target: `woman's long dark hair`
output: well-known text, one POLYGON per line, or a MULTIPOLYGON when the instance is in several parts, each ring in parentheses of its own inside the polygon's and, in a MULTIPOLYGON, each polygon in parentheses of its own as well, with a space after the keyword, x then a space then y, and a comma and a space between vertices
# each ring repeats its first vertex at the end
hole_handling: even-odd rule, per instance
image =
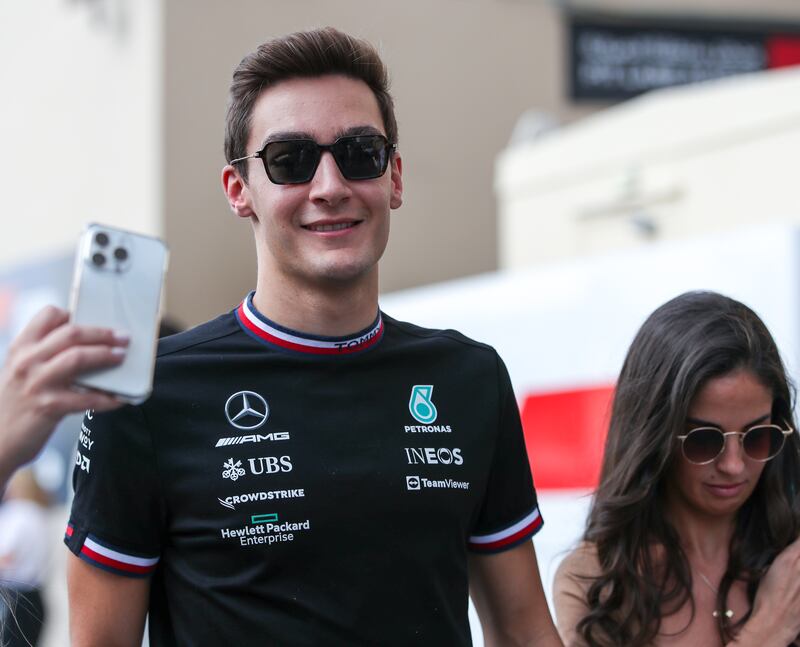
MULTIPOLYGON (((689 601, 694 618, 691 571, 676 532, 663 513, 664 481, 677 450, 676 435, 683 433, 691 400, 708 380, 741 368, 752 372, 773 394, 772 421, 796 427, 792 413, 794 389, 790 384, 775 343, 765 325, 751 309, 737 301, 712 292, 692 292, 678 296, 654 311, 638 332, 628 352, 616 388, 599 485, 591 507, 584 539, 596 546, 600 574, 592 578, 587 594, 588 612, 578 624, 578 632, 591 647, 633 647, 650 644, 660 630, 661 617, 675 612, 689 601)), ((800 478, 800 442, 797 432, 788 437, 782 452, 766 464, 756 488, 737 515, 727 570, 720 584, 717 606, 720 611, 735 580, 745 581, 751 609, 760 578, 779 552, 800 534, 800 500, 797 489, 800 478)), ((750 615, 733 624, 720 612, 720 635, 725 643, 750 615)))

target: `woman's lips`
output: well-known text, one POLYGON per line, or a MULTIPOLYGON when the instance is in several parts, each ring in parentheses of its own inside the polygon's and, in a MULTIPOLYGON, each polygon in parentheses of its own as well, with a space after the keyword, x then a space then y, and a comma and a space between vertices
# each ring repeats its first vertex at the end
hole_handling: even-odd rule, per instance
POLYGON ((703 485, 713 494, 719 497, 726 498, 737 496, 745 486, 744 481, 739 483, 731 484, 715 484, 707 483, 703 485))

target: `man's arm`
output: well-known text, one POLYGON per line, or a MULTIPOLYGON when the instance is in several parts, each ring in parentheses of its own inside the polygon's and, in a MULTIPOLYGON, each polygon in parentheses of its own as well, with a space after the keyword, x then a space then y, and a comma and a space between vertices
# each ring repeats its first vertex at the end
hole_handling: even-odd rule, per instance
POLYGON ((67 576, 69 603, 70 644, 74 647, 141 647, 142 640, 149 599, 150 578, 131 578, 112 574, 84 562, 71 553, 68 557, 67 576))
POLYGON ((563 647, 555 628, 545 599, 532 540, 507 551, 488 555, 469 555, 470 593, 480 618, 487 647, 563 647))

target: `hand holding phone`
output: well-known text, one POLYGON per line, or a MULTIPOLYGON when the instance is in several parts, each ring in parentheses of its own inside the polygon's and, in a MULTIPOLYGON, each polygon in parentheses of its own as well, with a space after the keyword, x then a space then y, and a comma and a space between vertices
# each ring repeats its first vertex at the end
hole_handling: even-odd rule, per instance
POLYGON ((72 323, 108 328, 129 334, 130 342, 124 361, 118 366, 92 371, 81 375, 75 382, 79 385, 108 392, 134 404, 149 398, 151 390, 160 315, 161 294, 168 254, 165 244, 156 238, 98 224, 89 224, 81 236, 76 260, 70 311, 72 323))
POLYGON ((76 393, 72 386, 77 375, 88 370, 117 365, 124 359, 127 340, 114 335, 114 331, 100 328, 69 326, 67 312, 53 306, 48 306, 40 311, 26 326, 13 341, 0 371, 0 490, 17 467, 33 459, 50 436, 63 416, 89 409, 104 411, 118 407, 123 403, 111 395, 95 391, 76 393))

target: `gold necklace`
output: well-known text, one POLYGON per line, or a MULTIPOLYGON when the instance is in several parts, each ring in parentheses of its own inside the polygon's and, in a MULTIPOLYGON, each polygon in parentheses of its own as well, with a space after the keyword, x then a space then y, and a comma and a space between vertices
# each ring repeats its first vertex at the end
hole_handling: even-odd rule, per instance
MULTIPOLYGON (((719 597, 719 593, 718 588, 716 588, 704 574, 698 570, 695 570, 701 579, 714 593, 717 599, 719 597)), ((733 617, 734 613, 732 609, 726 609, 724 613, 725 617, 729 619, 733 617)), ((719 618, 719 611, 715 609, 712 613, 713 618, 719 618)))

